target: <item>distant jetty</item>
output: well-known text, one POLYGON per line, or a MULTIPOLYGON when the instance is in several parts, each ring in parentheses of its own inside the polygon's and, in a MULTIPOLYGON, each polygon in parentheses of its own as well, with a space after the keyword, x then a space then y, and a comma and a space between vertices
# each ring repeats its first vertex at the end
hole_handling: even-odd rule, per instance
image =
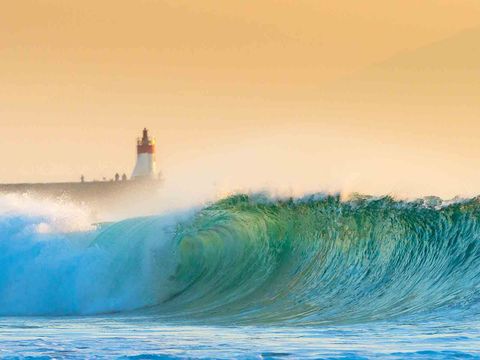
POLYGON ((142 137, 137 139, 137 160, 130 179, 127 178, 125 174, 121 176, 117 173, 112 180, 96 181, 85 181, 83 174, 79 182, 33 183, 0 184, 0 194, 19 194, 58 199, 62 199, 94 205, 102 205, 108 202, 111 203, 116 199, 128 197, 148 196, 149 193, 160 187, 161 181, 160 177, 156 170, 155 147, 155 140, 149 137, 147 128, 144 128, 142 137))

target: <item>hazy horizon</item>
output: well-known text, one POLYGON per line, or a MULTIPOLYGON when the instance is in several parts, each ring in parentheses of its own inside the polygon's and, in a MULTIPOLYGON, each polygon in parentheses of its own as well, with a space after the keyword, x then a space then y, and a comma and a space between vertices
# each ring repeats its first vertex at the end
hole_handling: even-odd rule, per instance
POLYGON ((2 165, 0 183, 78 181, 82 173, 87 180, 111 178, 116 172, 130 174, 135 161, 135 140, 146 126, 157 139, 157 163, 171 190, 214 188, 220 192, 254 189, 288 190, 294 192, 337 191, 406 196, 437 195, 443 197, 480 195, 480 174, 476 165, 480 155, 480 44, 480 3, 468 0, 392 1, 388 3, 370 0, 359 4, 349 1, 289 1, 229 2, 145 1, 67 3, 56 0, 11 2, 0 15, 0 81, 0 118, 2 165))

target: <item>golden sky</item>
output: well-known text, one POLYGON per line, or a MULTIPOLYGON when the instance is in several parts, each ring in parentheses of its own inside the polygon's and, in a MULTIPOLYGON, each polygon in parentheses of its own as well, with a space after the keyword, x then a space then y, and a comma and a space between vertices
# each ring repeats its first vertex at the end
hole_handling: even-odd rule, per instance
POLYGON ((476 0, 325 0, 265 1, 107 0, 103 1, 17 0, 0 5, 0 148, 2 167, 0 182, 77 180, 82 172, 88 179, 110 177, 117 171, 130 173, 135 159, 135 138, 146 125, 157 138, 159 164, 167 180, 188 188, 213 186, 220 190, 256 188, 289 189, 295 192, 325 190, 357 191, 377 194, 390 193, 406 196, 433 194, 444 196, 480 194, 480 52, 480 2, 476 0))

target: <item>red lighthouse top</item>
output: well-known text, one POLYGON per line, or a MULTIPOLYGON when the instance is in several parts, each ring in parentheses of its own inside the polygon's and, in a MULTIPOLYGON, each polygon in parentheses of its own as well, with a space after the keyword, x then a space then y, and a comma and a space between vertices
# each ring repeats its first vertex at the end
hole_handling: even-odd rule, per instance
POLYGON ((154 154, 155 152, 155 141, 148 136, 148 131, 145 127, 143 131, 143 136, 142 138, 137 140, 137 154, 145 154, 143 153, 154 154))

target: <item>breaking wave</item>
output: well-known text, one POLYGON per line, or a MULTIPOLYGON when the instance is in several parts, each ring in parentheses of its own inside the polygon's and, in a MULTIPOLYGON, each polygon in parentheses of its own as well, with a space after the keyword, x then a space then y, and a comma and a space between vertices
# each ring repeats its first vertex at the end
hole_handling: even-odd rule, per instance
MULTIPOLYGON (((0 315, 83 315, 134 311, 146 316, 155 316, 170 321, 207 321, 213 323, 272 323, 305 324, 366 322, 411 315, 439 316, 445 310, 477 316, 480 297, 480 202, 474 199, 449 204, 433 199, 406 202, 385 198, 358 197, 344 202, 338 196, 316 195, 299 199, 276 200, 260 195, 237 195, 212 204, 193 214, 175 214, 137 218, 95 226, 55 227, 56 212, 0 211, 0 315)), ((81 214, 72 211, 71 220, 85 224, 81 214)))

